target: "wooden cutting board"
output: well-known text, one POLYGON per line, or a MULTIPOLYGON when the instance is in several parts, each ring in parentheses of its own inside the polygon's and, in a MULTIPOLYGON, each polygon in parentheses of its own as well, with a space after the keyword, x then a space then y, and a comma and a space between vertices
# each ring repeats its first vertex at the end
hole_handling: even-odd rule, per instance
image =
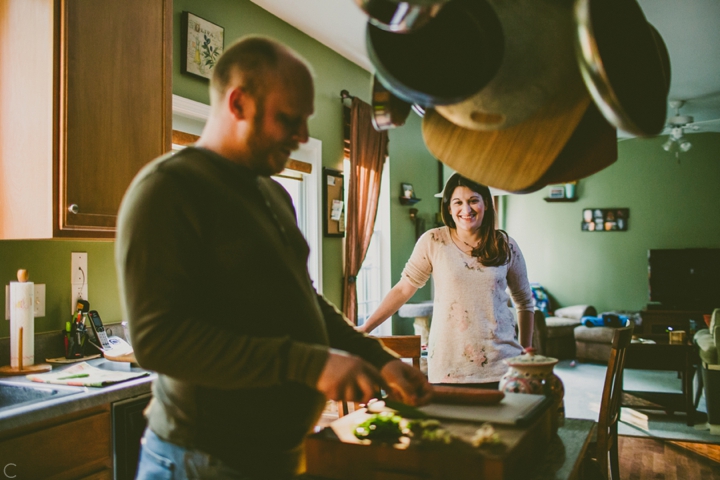
POLYGON ((438 159, 464 176, 482 184, 511 192, 522 192, 535 185, 547 173, 581 121, 590 103, 590 97, 583 88, 573 92, 564 92, 530 118, 519 124, 502 130, 486 131, 471 130, 456 125, 431 109, 427 110, 422 123, 423 138, 429 151, 438 159))
MULTIPOLYGON (((468 444, 464 445, 415 447, 406 439, 399 444, 391 445, 373 443, 364 445, 353 434, 355 426, 370 417, 363 408, 332 422, 331 427, 307 437, 305 444, 307 473, 322 478, 342 480, 506 480, 529 477, 532 469, 546 454, 551 438, 551 409, 542 409, 540 416, 526 426, 492 423, 502 442, 500 448, 475 448, 468 444)), ((441 419, 441 427, 460 438, 469 441, 480 425, 475 422, 441 419)))
POLYGON ((419 410, 434 418, 478 422, 491 422, 495 424, 514 425, 526 425, 535 419, 547 409, 551 403, 546 396, 540 395, 513 393, 506 393, 504 399, 496 405, 457 405, 433 403, 422 407, 418 407, 419 410))
POLYGON ((584 178, 609 166, 617 160, 617 131, 604 117, 598 108, 594 103, 590 103, 580 123, 552 165, 536 183, 522 191, 518 191, 515 193, 528 193, 539 190, 547 185, 563 183, 584 178))

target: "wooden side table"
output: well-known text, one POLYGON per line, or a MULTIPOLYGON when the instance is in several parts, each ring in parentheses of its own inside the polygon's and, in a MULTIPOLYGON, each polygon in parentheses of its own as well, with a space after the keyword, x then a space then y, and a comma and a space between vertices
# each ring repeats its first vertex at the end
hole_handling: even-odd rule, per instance
POLYGON ((631 391, 623 390, 623 397, 620 406, 654 410, 663 410, 670 414, 676 411, 682 411, 687 413, 687 425, 693 426, 696 412, 693 396, 693 380, 699 358, 696 347, 692 343, 678 344, 669 344, 667 334, 646 336, 658 342, 654 344, 642 343, 632 343, 626 351, 625 368, 645 370, 676 371, 680 373, 682 381, 682 393, 676 393, 641 391, 631 391))
POLYGON ((650 338, 650 336, 664 334, 667 332, 668 326, 674 330, 682 330, 686 331, 687 337, 690 342, 692 341, 692 333, 690 329, 690 320, 695 320, 699 328, 704 326, 703 315, 704 312, 692 310, 644 310, 641 312, 642 324, 635 327, 633 334, 650 338))

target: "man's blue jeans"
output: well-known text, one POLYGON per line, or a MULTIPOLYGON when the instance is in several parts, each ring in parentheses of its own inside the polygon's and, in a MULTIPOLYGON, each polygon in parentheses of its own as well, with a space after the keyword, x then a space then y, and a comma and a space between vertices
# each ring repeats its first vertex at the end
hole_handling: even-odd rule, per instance
POLYGON ((247 476, 228 466, 219 460, 203 452, 182 447, 163 440, 147 427, 142 440, 140 457, 136 479, 145 480, 184 480, 188 479, 253 480, 252 477, 247 476))

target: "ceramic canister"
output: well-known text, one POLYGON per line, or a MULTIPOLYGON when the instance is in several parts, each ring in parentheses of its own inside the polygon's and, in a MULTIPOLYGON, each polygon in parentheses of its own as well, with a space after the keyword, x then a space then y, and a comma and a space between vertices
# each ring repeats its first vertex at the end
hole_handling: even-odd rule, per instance
POLYGON ((564 423, 564 387, 561 380, 553 372, 554 365, 558 363, 558 359, 535 354, 534 348, 529 348, 521 355, 503 360, 510 367, 499 383, 499 390, 504 392, 537 394, 550 396, 554 401, 557 411, 557 415, 553 420, 553 428, 556 429, 564 423))

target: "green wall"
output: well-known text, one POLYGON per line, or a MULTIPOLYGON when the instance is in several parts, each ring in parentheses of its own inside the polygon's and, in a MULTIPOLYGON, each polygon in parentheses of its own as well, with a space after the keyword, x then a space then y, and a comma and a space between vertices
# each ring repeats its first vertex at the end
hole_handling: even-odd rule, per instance
MULTIPOLYGON (((35 333, 60 329, 71 315, 71 288, 70 284, 71 252, 88 252, 88 296, 91 308, 97 310, 105 323, 115 323, 121 321, 121 316, 113 256, 114 242, 106 241, 32 240, 23 241, 15 240, 0 241, 0 278, 5 285, 16 280, 17 269, 26 269, 29 273, 29 280, 37 284, 46 284, 46 316, 35 319, 35 333)), ((9 322, 0 322, 0 337, 7 337, 9 333, 9 322)), ((4 364, 8 359, 0 359, 0 365, 4 364)))
MULTIPOLYGON (((410 208, 417 208, 418 216, 424 220, 426 230, 435 227, 435 214, 438 210, 439 201, 432 196, 438 192, 439 162, 428 152, 422 139, 421 120, 415 113, 411 113, 403 127, 390 131, 389 137, 390 171, 391 244, 391 272, 393 285, 400 280, 402 271, 412 251, 416 241, 415 225, 410 218, 410 208), (415 194, 421 201, 411 206, 403 206, 398 199, 402 183, 412 183, 415 194)), ((413 319, 402 318, 396 315, 393 318, 393 334, 413 334, 413 319)), ((418 291, 409 302, 417 302, 431 299, 431 287, 429 283, 418 291)))
MULTIPOLYGON (((226 46, 244 34, 261 34, 273 37, 287 44, 304 56, 313 67, 316 84, 315 113, 309 124, 311 136, 322 140, 322 164, 342 171, 342 111, 339 93, 344 89, 366 101, 370 100, 371 75, 353 63, 247 0, 216 0, 209 2, 198 0, 174 0, 173 93, 203 103, 209 103, 208 81, 180 73, 180 19, 182 10, 189 11, 224 27, 226 46)), ((43 240, 39 241, 0 241, 0 278, 6 283, 14 279, 18 268, 28 268, 32 282, 46 284, 47 316, 36 321, 36 332, 60 329, 70 309, 70 251, 88 251, 89 295, 91 307, 98 310, 107 324, 122 320, 113 261, 113 242, 90 241, 43 240)), ((400 182, 414 183, 418 197, 428 199, 415 206, 428 218, 434 202, 429 201, 437 185, 437 163, 427 152, 421 139, 420 119, 412 113, 407 125, 390 133, 391 175, 391 190, 395 200, 391 202, 393 281, 397 280, 414 243, 414 229, 408 217, 408 207, 402 207, 396 198, 400 182)), ((325 296, 339 305, 341 300, 342 263, 342 239, 323 238, 323 283, 325 296)), ((8 336, 8 322, 0 323, 0 336, 8 336)), ((429 288, 418 293, 417 299, 429 298, 429 288)))
POLYGON ((506 225, 508 233, 516 239, 526 259, 530 280, 541 283, 561 306, 576 304, 592 304, 600 311, 619 309, 639 311, 648 303, 647 268, 647 250, 657 248, 720 247, 720 133, 697 133, 690 136, 694 148, 676 159, 674 153, 667 153, 660 148, 666 137, 619 141, 619 157, 616 163, 579 183, 577 193, 579 200, 574 203, 548 203, 542 200, 547 194, 547 189, 528 195, 514 195, 507 197, 506 225), (630 208, 628 232, 582 232, 580 227, 583 208, 630 208))

